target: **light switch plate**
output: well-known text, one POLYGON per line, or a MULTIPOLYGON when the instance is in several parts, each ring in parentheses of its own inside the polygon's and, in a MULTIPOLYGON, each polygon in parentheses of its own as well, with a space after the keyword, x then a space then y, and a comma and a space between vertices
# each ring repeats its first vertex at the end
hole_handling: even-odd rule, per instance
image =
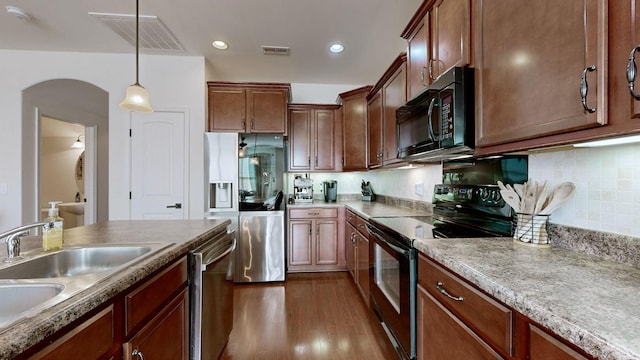
POLYGON ((5 183, 0 183, 0 195, 4 195, 8 194, 8 185, 5 183))
POLYGON ((424 194, 424 183, 416 183, 415 186, 415 194, 419 196, 423 196, 424 194))

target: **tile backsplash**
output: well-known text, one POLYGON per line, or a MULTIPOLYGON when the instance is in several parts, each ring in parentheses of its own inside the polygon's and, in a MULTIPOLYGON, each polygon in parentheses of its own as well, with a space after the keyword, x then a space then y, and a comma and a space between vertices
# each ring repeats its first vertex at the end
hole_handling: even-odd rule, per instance
POLYGON ((550 220, 551 223, 636 237, 640 237, 640 143, 607 147, 593 148, 576 148, 568 150, 535 154, 529 156, 529 177, 540 182, 547 180, 554 186, 565 181, 572 181, 576 186, 575 195, 567 204, 553 213, 550 220))

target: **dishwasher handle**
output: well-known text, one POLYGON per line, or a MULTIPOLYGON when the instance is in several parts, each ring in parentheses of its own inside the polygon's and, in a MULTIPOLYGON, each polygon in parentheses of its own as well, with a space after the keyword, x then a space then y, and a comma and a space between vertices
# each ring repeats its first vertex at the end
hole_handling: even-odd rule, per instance
POLYGON ((201 271, 206 271, 209 266, 216 263, 229 254, 235 250, 237 243, 235 237, 233 237, 229 245, 226 250, 219 254, 203 254, 203 258, 201 267, 201 271), (210 258, 213 256, 206 256, 211 255, 215 256, 214 258, 210 258))

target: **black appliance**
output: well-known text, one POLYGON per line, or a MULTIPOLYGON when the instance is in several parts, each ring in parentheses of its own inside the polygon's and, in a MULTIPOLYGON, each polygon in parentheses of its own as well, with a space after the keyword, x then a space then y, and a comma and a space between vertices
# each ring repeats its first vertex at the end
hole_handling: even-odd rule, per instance
POLYGON ((512 210, 501 197, 498 186, 491 183, 498 180, 510 183, 526 181, 528 175, 527 166, 527 158, 523 156, 514 156, 497 159, 473 160, 462 163, 446 163, 443 169, 443 180, 448 183, 435 185, 433 199, 433 216, 401 217, 371 217, 368 224, 370 251, 370 303, 401 359, 415 359, 417 347, 416 319, 417 267, 417 251, 414 246, 415 239, 498 237, 512 235, 511 222, 512 210))
POLYGON ((473 153, 475 135, 474 130, 473 69, 469 68, 455 67, 442 75, 426 89, 414 98, 396 110, 398 157, 410 162, 435 162, 452 159, 464 155, 469 155, 473 153))

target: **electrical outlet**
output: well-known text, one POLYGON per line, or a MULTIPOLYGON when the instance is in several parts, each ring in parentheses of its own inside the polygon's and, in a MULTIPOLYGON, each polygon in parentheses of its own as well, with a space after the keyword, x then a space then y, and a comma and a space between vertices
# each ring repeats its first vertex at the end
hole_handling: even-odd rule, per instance
POLYGON ((415 186, 415 194, 419 196, 423 196, 424 194, 424 183, 416 183, 415 186))

